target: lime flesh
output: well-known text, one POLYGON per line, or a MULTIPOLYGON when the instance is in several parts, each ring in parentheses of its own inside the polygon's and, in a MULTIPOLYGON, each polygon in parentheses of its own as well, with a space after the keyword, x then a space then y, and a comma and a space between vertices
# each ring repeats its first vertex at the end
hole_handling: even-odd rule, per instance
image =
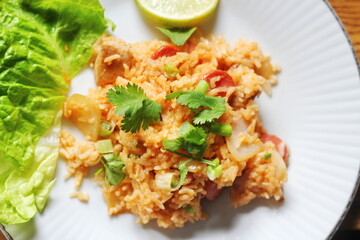
POLYGON ((218 4, 219 0, 135 0, 138 6, 143 15, 151 21, 160 26, 167 27, 192 27, 208 19, 215 10, 218 4))

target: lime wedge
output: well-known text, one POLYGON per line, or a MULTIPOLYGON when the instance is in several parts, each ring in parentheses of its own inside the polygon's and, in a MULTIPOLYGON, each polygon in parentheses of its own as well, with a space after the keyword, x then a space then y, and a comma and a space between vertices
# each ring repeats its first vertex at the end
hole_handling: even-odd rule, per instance
POLYGON ((140 10, 146 18, 158 25, 169 28, 176 27, 184 28, 185 27, 192 27, 207 19, 215 10, 218 4, 219 0, 135 0, 140 10))

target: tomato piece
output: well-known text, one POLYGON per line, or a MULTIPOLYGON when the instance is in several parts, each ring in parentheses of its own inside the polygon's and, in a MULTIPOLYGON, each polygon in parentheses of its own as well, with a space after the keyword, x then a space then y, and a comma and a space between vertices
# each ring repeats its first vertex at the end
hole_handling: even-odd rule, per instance
POLYGON ((188 53, 190 53, 194 51, 196 46, 191 42, 187 42, 184 46, 183 50, 188 53))
POLYGON ((223 188, 218 189, 216 183, 212 181, 207 181, 205 187, 205 189, 207 192, 205 196, 207 199, 211 201, 216 199, 221 193, 223 189, 223 188))
MULTIPOLYGON (((232 78, 227 72, 220 70, 213 70, 203 76, 203 79, 207 81, 210 85, 211 86, 213 86, 212 83, 215 83, 215 87, 212 88, 227 87, 231 87, 235 86, 235 84, 232 78)), ((219 92, 218 95, 224 97, 226 96, 226 92, 225 91, 223 92, 219 92)))
POLYGON ((163 46, 162 46, 153 53, 152 58, 154 60, 158 59, 160 57, 168 57, 176 55, 176 53, 180 51, 178 48, 172 45, 165 45, 163 46))
POLYGON ((261 134, 260 140, 264 143, 268 141, 269 141, 273 142, 276 148, 276 149, 279 153, 283 159, 286 164, 288 163, 289 153, 286 145, 284 141, 281 140, 281 139, 274 135, 263 134, 262 136, 261 134))

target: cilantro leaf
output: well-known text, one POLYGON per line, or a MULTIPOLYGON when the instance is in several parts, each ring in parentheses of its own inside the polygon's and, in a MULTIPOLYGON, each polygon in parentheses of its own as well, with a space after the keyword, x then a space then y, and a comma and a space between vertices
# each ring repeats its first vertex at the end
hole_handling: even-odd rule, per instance
POLYGON ((171 93, 166 95, 166 100, 169 100, 178 98, 180 95, 188 93, 187 91, 175 91, 177 92, 173 92, 171 93))
POLYGON ((187 163, 193 160, 191 159, 185 161, 180 163, 178 167, 178 168, 180 172, 180 178, 177 186, 175 187, 178 188, 179 188, 184 184, 185 180, 186 177, 188 172, 188 168, 186 166, 187 163))
POLYGON ((125 166, 121 158, 113 154, 105 154, 101 159, 102 163, 104 164, 105 174, 105 180, 106 184, 112 185, 115 186, 119 185, 124 179, 126 175, 123 170, 125 166))
POLYGON ((121 129, 126 132, 130 132, 135 133, 141 128, 146 129, 152 124, 159 121, 162 110, 161 105, 156 102, 151 100, 145 95, 144 90, 135 84, 128 83, 125 87, 116 86, 114 89, 110 89, 107 94, 107 98, 109 99, 109 102, 116 105, 115 113, 124 116, 122 123, 121 129))
POLYGON ((207 135, 204 130, 200 127, 194 127, 186 133, 183 137, 183 147, 187 152, 191 154, 195 154, 199 157, 203 156, 204 153, 207 146, 206 143, 206 139, 207 135))
POLYGON ((142 106, 142 101, 146 99, 147 99, 147 97, 144 92, 140 87, 135 84, 127 83, 126 87, 120 86, 115 86, 115 88, 114 89, 110 89, 107 94, 107 98, 109 98, 109 102, 116 105, 116 109, 115 113, 119 115, 123 115, 130 109, 133 111, 141 108, 142 106))
POLYGON ((198 91, 181 91, 177 92, 174 92, 166 96, 166 99, 177 99, 177 103, 188 107, 192 111, 196 112, 196 110, 202 108, 206 108, 196 113, 193 122, 198 125, 212 122, 216 119, 220 117, 226 110, 225 103, 225 99, 221 97, 215 97, 207 96, 203 93, 198 91))
POLYGON ((165 139, 162 142, 163 145, 165 150, 169 151, 174 153, 175 152, 181 149, 183 149, 187 152, 191 154, 195 154, 199 157, 201 157, 204 153, 207 146, 204 142, 204 144, 198 144, 189 142, 185 140, 183 139, 185 138, 178 138, 173 140, 165 139))
POLYGON ((194 144, 189 142, 185 142, 184 146, 183 147, 188 153, 192 154, 196 154, 197 157, 202 157, 204 154, 205 150, 207 146, 206 144, 200 145, 194 144))
POLYGON ((174 154, 190 159, 194 161, 196 161, 207 164, 207 165, 216 166, 217 166, 217 164, 210 160, 203 159, 194 157, 192 155, 188 154, 180 153, 181 152, 172 151, 168 149, 164 149, 174 154))
POLYGON ((173 140, 168 139, 164 139, 162 142, 163 145, 165 149, 172 151, 177 151, 183 148, 183 145, 184 143, 182 138, 178 138, 173 140))
POLYGON ((121 129, 127 132, 131 132, 134 133, 140 129, 142 127, 143 129, 147 129, 151 124, 157 122, 160 118, 160 114, 162 110, 161 105, 158 103, 148 99, 144 99, 146 100, 143 100, 142 105, 140 108, 134 107, 133 106, 126 111, 125 116, 121 122, 124 124, 121 127, 121 129))
POLYGON ((181 94, 181 95, 177 97, 177 102, 182 105, 187 106, 190 108, 198 108, 205 107, 213 109, 221 109, 225 111, 225 99, 221 97, 215 97, 207 96, 201 92, 197 91, 190 91, 185 94, 181 94))
POLYGON ((172 29, 167 28, 157 27, 158 29, 170 39, 172 43, 179 46, 184 45, 186 42, 190 37, 196 30, 197 29, 196 27, 190 28, 170 28, 172 29))
MULTIPOLYGON (((171 152, 173 152, 172 153, 189 159, 185 161, 180 163, 178 166, 178 168, 180 172, 180 178, 176 187, 177 189, 181 187, 184 183, 188 170, 186 166, 187 163, 192 161, 196 161, 204 163, 215 168, 219 166, 219 161, 211 161, 209 160, 196 158, 190 155, 184 154, 179 152, 173 151, 169 149, 164 149, 171 152)), ((217 168, 216 171, 219 171, 217 168)), ((217 174, 217 172, 214 173, 217 174)))
POLYGON ((194 127, 194 128, 188 131, 183 137, 186 142, 192 143, 198 145, 203 145, 206 143, 206 139, 207 135, 204 130, 200 127, 194 127))
POLYGON ((172 140, 166 139, 161 142, 166 150, 174 152, 183 149, 187 152, 191 154, 196 154, 197 157, 202 157, 204 153, 207 146, 206 143, 206 139, 207 135, 204 130, 200 127, 195 127, 186 121, 185 123, 183 123, 179 130, 179 138, 172 140))
POLYGON ((213 120, 219 118, 224 112, 224 110, 222 109, 212 109, 210 110, 204 110, 197 114, 196 115, 193 120, 194 124, 198 125, 207 123, 208 122, 213 122, 213 120))

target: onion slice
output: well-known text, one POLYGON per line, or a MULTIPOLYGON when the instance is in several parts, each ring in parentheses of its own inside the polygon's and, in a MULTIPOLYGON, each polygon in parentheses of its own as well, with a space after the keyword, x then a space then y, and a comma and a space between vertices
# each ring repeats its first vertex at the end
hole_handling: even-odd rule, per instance
POLYGON ((240 134, 241 135, 242 134, 249 135, 247 131, 248 126, 245 121, 241 118, 240 118, 235 121, 232 123, 233 132, 231 137, 226 138, 227 146, 233 158, 234 158, 238 161, 244 161, 254 156, 259 151, 261 147, 261 143, 253 143, 249 144, 241 142, 240 134))

